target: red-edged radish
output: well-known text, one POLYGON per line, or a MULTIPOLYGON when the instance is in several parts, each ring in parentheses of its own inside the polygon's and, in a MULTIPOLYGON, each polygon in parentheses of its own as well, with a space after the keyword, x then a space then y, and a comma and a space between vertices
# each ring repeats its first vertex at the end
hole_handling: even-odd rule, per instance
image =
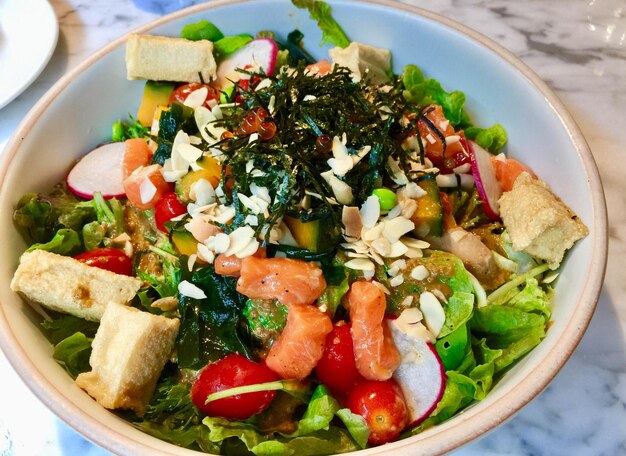
POLYGON ((260 38, 253 40, 229 57, 220 63, 217 69, 217 81, 221 88, 230 85, 230 80, 248 79, 247 74, 236 72, 236 68, 243 69, 247 66, 262 69, 268 76, 274 72, 278 48, 275 41, 269 38, 260 38))
POLYGON ((441 360, 432 344, 410 334, 403 332, 394 320, 386 320, 395 344, 401 356, 401 363, 395 371, 393 377, 401 387, 409 413, 409 426, 415 426, 428 417, 436 407, 443 395, 446 381, 445 371, 441 360))
POLYGON ((496 178, 495 170, 491 162, 491 154, 476 143, 472 141, 467 141, 468 148, 470 153, 472 173, 474 177, 476 187, 483 204, 484 211, 489 218, 495 221, 500 220, 498 201, 502 194, 502 190, 500 184, 496 178))
POLYGON ((104 198, 121 197, 125 196, 123 181, 124 177, 123 168, 123 163, 126 147, 125 142, 115 142, 102 145, 93 150, 83 157, 72 169, 68 175, 66 182, 69 190, 78 196, 89 199, 93 198, 93 193, 100 192, 104 198))

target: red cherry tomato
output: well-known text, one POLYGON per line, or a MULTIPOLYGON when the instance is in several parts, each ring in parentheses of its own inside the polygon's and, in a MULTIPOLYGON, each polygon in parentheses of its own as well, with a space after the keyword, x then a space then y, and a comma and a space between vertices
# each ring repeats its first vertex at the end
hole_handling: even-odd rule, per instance
POLYGON ((270 382, 279 380, 276 374, 263 364, 259 364, 249 360, 240 354, 231 354, 220 360, 207 365, 201 372, 191 388, 191 398, 195 405, 202 411, 210 416, 217 416, 229 419, 246 419, 261 412, 266 409, 275 397, 276 391, 266 391, 242 394, 218 400, 205 404, 207 396, 215 392, 235 387, 270 382))
POLYGON ((187 213, 187 207, 179 201, 175 193, 172 192, 164 194, 155 206, 155 222, 158 229, 164 232, 167 232, 167 228, 165 227, 165 223, 178 216, 187 213))
POLYGON ((220 94, 218 90, 213 87, 209 85, 194 82, 186 84, 180 86, 175 89, 170 96, 169 103, 170 105, 175 101, 183 103, 189 95, 191 93, 203 87, 205 87, 209 90, 206 98, 205 103, 211 100, 219 100, 220 94))
POLYGON ((397 438, 408 423, 408 413, 405 401, 400 389, 395 380, 391 379, 386 381, 369 381, 359 384, 348 393, 345 404, 351 411, 364 417, 370 430, 369 443, 376 445, 387 443, 397 438))
POLYGON ((74 257, 76 259, 90 266, 96 267, 110 271, 122 275, 132 275, 133 263, 132 261, 122 250, 113 248, 96 248, 80 254, 74 257))
POLYGON ((335 395, 342 395, 346 393, 358 383, 365 380, 361 375, 356 367, 352 336, 350 330, 351 324, 342 324, 340 325, 335 325, 332 331, 326 338, 324 352, 322 357, 315 368, 315 372, 320 381, 326 385, 335 395))

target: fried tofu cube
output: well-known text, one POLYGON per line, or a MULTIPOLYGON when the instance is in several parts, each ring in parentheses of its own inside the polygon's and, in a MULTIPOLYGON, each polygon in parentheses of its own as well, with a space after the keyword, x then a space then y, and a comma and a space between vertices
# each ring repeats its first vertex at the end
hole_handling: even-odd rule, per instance
POLYGON ((391 66, 391 52, 386 49, 382 49, 355 42, 344 48, 337 47, 330 50, 329 54, 334 65, 346 67, 351 71, 353 81, 358 82, 367 75, 368 79, 374 83, 384 83, 389 81, 389 73, 391 66))
POLYGON ((207 40, 192 41, 180 38, 132 34, 128 38, 126 49, 126 57, 127 76, 129 80, 141 79, 159 81, 190 82, 208 82, 216 77, 216 64, 213 54, 213 43, 207 40))
POLYGON ((501 217, 508 232, 515 250, 523 251, 534 257, 545 260, 553 270, 557 268, 562 260, 565 252, 573 246, 575 242, 588 234, 588 229, 580 220, 575 213, 550 191, 549 187, 541 180, 533 178, 530 174, 524 172, 515 180, 512 190, 503 194, 499 201, 501 217))
POLYGON ((36 250, 22 254, 18 267, 11 282, 11 290, 21 293, 27 298, 48 308, 60 312, 69 314, 92 321, 99 321, 109 303, 126 304, 133 298, 141 285, 141 281, 136 278, 118 274, 105 270, 87 265, 73 258, 48 252, 43 250, 36 250))
POLYGON ((91 372, 81 373, 76 379, 76 383, 106 409, 131 409, 142 415, 153 393, 159 376, 173 349, 179 326, 179 320, 151 314, 132 307, 113 304, 106 309, 92 344, 92 353, 90 358, 91 372))

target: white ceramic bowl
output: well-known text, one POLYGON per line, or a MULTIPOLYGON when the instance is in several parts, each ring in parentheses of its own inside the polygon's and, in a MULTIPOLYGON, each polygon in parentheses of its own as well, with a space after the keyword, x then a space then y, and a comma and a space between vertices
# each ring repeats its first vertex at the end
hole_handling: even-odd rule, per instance
MULTIPOLYGON (((557 285, 552 326, 543 342, 511 370, 482 402, 477 403, 452 419, 417 436, 377 448, 365 450, 358 454, 429 454, 449 451, 477 438, 506 420, 543 390, 574 351, 592 316, 601 287, 606 262, 607 224, 603 192, 595 163, 582 135, 558 99, 534 73, 504 49, 471 29, 432 13, 383 0, 364 2, 341 0, 332 3, 333 14, 351 39, 392 50, 396 73, 407 63, 417 63, 427 75, 437 78, 445 88, 463 90, 467 96, 467 106, 477 124, 486 126, 498 121, 506 127, 509 135, 507 153, 528 163, 585 222, 591 233, 570 252, 557 285)), ((45 191, 65 176, 72 161, 109 137, 111 123, 137 110, 144 83, 125 79, 124 36, 105 47, 57 83, 27 116, 10 142, 1 168, 0 215, 0 243, 3 253, 0 262, 0 343, 13 366, 36 395, 64 421, 94 442, 116 453, 128 455, 198 454, 147 436, 97 404, 74 384, 69 375, 51 358, 52 348, 37 327, 39 319, 8 286, 25 244, 11 223, 14 204, 25 191, 45 191)), ((324 56, 326 51, 318 46, 322 36, 306 11, 298 10, 285 0, 217 1, 190 8, 158 20, 137 31, 176 36, 184 24, 206 18, 216 23, 227 34, 272 29, 284 36, 296 27, 304 32, 306 48, 316 56, 324 56)))

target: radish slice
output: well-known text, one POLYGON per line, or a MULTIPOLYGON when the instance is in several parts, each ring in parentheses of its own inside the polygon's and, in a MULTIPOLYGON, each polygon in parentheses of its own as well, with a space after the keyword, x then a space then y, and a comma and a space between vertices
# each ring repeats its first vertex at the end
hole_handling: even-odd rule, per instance
POLYGON ((445 370, 434 346, 430 343, 402 331, 394 320, 387 320, 393 339, 401 357, 401 363, 395 371, 393 376, 402 389, 409 413, 410 422, 409 426, 415 426, 428 417, 436 407, 443 395, 446 381, 445 370))
POLYGON ((474 177, 475 183, 479 196, 484 204, 484 209, 487 216, 492 220, 496 221, 500 219, 498 200, 502 194, 502 190, 500 185, 496 178, 495 171, 491 162, 492 155, 476 143, 472 141, 467 141, 468 148, 470 153, 472 173, 474 177))
POLYGON ((248 79, 247 75, 234 71, 238 68, 243 69, 248 65, 262 69, 268 76, 274 72, 278 48, 275 41, 269 38, 258 38, 250 42, 232 55, 220 63, 217 69, 217 75, 219 86, 224 87, 230 84, 229 80, 248 79))
POLYGON ((125 196, 123 181, 123 161, 126 148, 125 142, 114 142, 97 147, 82 158, 72 169, 67 177, 67 185, 70 191, 80 197, 89 199, 93 198, 93 194, 97 192, 101 193, 105 199, 115 197, 120 198, 125 196))

